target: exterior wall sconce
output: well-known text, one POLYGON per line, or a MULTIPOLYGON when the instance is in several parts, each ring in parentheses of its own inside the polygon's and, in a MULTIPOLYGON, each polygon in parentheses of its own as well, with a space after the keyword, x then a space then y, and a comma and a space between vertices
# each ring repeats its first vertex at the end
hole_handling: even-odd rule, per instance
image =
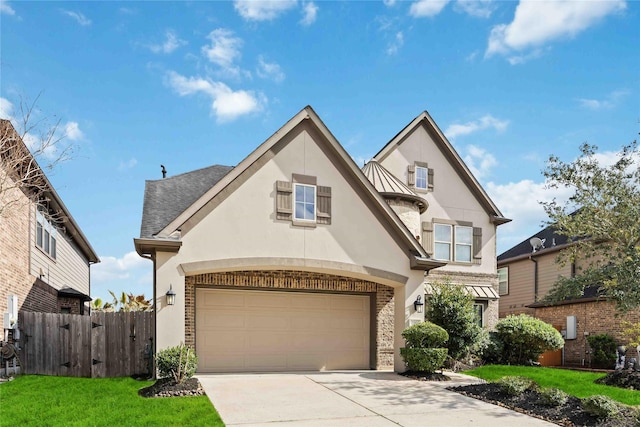
POLYGON ((166 293, 166 301, 167 305, 173 305, 175 304, 175 300, 176 294, 172 289, 172 285, 170 283, 170 288, 166 293))
POLYGON ((420 295, 419 294, 414 302, 414 308, 417 313, 423 313, 424 309, 424 304, 422 301, 422 296, 420 295))

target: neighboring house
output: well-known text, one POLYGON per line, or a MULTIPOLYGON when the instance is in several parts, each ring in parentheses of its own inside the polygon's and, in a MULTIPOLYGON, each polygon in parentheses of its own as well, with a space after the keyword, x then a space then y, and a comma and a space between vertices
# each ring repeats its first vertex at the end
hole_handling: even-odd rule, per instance
MULTIPOLYGON (((580 262, 572 263, 568 262, 563 266, 558 263, 558 255, 571 244, 566 237, 556 233, 553 226, 549 226, 498 256, 498 274, 500 278, 500 317, 525 313, 540 319, 552 325, 562 332, 565 339, 562 363, 566 365, 590 365, 590 351, 586 337, 596 334, 607 333, 617 338, 619 344, 627 344, 628 340, 622 336, 622 321, 640 322, 640 309, 631 311, 622 316, 616 311, 615 303, 599 295, 597 283, 586 289, 582 297, 551 304, 542 301, 559 277, 574 277, 583 266, 580 262)), ((628 356, 636 357, 635 349, 628 349, 628 356)))
MULTIPOLYGON (((495 261, 495 227, 505 220, 426 113, 418 117, 361 170, 310 107, 306 107, 235 167, 217 165, 160 180, 146 182, 140 239, 134 239, 137 253, 154 261, 154 299, 156 310, 156 349, 161 349, 184 342, 195 347, 201 372, 357 369, 405 369, 398 349, 405 344, 400 333, 409 325, 425 319, 420 307, 425 295, 425 275, 450 276, 454 282, 472 286, 483 306, 497 304, 497 279, 495 261), (426 179, 421 170, 407 178, 407 165, 429 163, 426 179), (449 236, 442 230, 429 234, 436 224, 446 224, 449 236), (421 155, 405 159, 405 149, 416 151, 421 155), (168 305, 167 294, 175 293, 175 305, 168 305), (430 244, 422 247, 422 229, 430 244), (407 162, 399 172, 401 158, 407 162)), ((497 321, 497 306, 483 314, 489 326, 497 321)))
POLYGON ((19 311, 83 314, 89 314, 87 303, 90 299, 90 265, 100 261, 87 239, 9 121, 1 119, 2 146, 0 164, 0 225, 0 314, 9 312, 8 300, 11 295, 17 297, 17 307, 19 311), (27 177, 23 185, 18 183, 27 177))

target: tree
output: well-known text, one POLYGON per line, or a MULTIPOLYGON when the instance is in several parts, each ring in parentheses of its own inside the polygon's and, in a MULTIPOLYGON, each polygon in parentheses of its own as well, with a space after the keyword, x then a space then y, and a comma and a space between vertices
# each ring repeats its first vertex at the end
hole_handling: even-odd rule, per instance
POLYGON ((449 338, 447 346, 449 350, 449 354, 453 359, 460 360, 468 355, 470 349, 479 338, 481 329, 477 322, 477 316, 473 306, 474 302, 473 297, 461 286, 454 285, 447 281, 431 283, 433 294, 429 297, 425 312, 425 318, 431 322, 442 327, 447 331, 449 338))
MULTIPOLYGON (((70 159, 74 149, 74 145, 65 141, 68 132, 60 126, 62 120, 54 118, 52 122, 35 107, 41 95, 38 95, 32 103, 25 98, 21 98, 18 107, 18 115, 14 117, 12 104, 6 100, 0 118, 0 218, 20 208, 22 204, 27 203, 45 204, 47 192, 52 190, 50 184, 45 175, 45 171, 51 171, 60 163, 70 159)), ((45 210, 50 218, 56 220, 56 213, 45 210)))
POLYGON ((572 244, 560 253, 558 261, 562 264, 579 260, 586 265, 575 277, 560 278, 545 300, 552 302, 580 297, 587 286, 600 285, 602 294, 616 301, 618 309, 624 312, 640 305, 640 228, 640 155, 636 141, 623 147, 616 161, 610 165, 602 164, 598 159, 596 145, 583 144, 580 148, 581 155, 573 162, 565 163, 555 156, 550 156, 543 174, 547 179, 547 188, 571 188, 573 193, 566 203, 561 203, 555 200, 542 204, 556 232, 569 238, 572 244))

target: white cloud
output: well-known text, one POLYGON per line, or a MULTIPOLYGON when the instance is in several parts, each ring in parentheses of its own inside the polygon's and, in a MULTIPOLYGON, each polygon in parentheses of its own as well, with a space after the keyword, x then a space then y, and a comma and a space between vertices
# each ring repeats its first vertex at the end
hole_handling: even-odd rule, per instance
POLYGON ((83 132, 81 131, 77 122, 71 121, 65 124, 63 128, 64 134, 68 139, 72 141, 76 141, 82 139, 84 136, 83 132))
POLYGON ((403 46, 404 42, 404 36, 402 31, 400 31, 396 33, 394 38, 392 42, 390 42, 387 48, 386 53, 389 55, 394 55, 398 53, 399 49, 403 46))
POLYGON ((297 0, 234 0, 234 7, 239 14, 246 20, 259 21, 273 20, 281 14, 297 6, 297 0))
POLYGON ((583 1, 565 0, 549 1, 521 0, 516 9, 514 18, 511 23, 494 26, 491 31, 485 56, 488 57, 494 54, 508 55, 514 52, 540 47, 554 40, 574 37, 610 14, 624 10, 627 6, 624 0, 593 1, 583 1))
POLYGON ((474 145, 470 145, 466 147, 467 154, 464 158, 464 161, 467 165, 475 177, 479 180, 483 178, 489 174, 492 168, 498 164, 497 160, 492 154, 481 148, 474 145))
POLYGON ((272 62, 267 62, 261 54, 258 58, 258 68, 256 72, 259 77, 266 79, 271 79, 277 82, 282 82, 285 78, 285 74, 282 70, 279 64, 272 62))
POLYGON ((13 104, 7 99, 3 97, 0 97, 0 118, 6 119, 9 120, 13 120, 13 104))
POLYGON ((84 26, 90 26, 93 22, 84 15, 84 14, 77 12, 65 10, 61 11, 66 15, 71 17, 76 20, 79 25, 84 26))
POLYGON ((582 107, 593 110, 597 110, 608 109, 615 107, 620 99, 624 97, 630 93, 625 90, 617 90, 608 95, 605 99, 600 100, 594 99, 579 98, 578 101, 582 107))
POLYGON ((397 2, 397 0, 383 0, 383 4, 388 7, 393 7, 397 2))
POLYGON ((307 2, 303 4, 303 17, 299 23, 304 26, 308 26, 312 24, 316 21, 317 15, 319 8, 314 2, 307 2))
POLYGON ((153 289, 152 291, 153 278, 152 273, 153 265, 150 261, 139 256, 134 250, 125 254, 121 257, 107 256, 100 256, 101 262, 92 266, 91 269, 92 287, 91 294, 93 298, 99 297, 107 301, 111 301, 111 297, 108 292, 110 290, 119 296, 122 291, 136 295, 143 294, 148 298, 152 297, 153 289))
POLYGON ((118 168, 119 171, 123 171, 129 169, 131 169, 137 165, 137 159, 133 158, 131 158, 127 161, 120 161, 118 168))
POLYGON ((439 14, 449 2, 449 0, 419 0, 413 3, 412 2, 409 12, 410 15, 414 17, 431 17, 439 14))
POLYGON ((222 82, 216 82, 209 79, 197 77, 185 77, 173 71, 169 71, 166 75, 166 84, 173 88, 180 96, 184 96, 198 93, 202 93, 210 97, 212 101, 211 107, 212 113, 220 123, 233 120, 240 116, 256 112, 262 110, 267 101, 264 95, 242 90, 234 91, 222 82))
POLYGON ((452 124, 444 132, 448 139, 453 139, 459 136, 463 136, 483 130, 492 128, 497 131, 504 131, 507 127, 510 121, 506 120, 500 120, 490 115, 486 115, 478 120, 472 121, 462 124, 452 124))
POLYGON ((203 46, 201 50, 204 56, 211 62, 219 66, 224 73, 233 76, 239 75, 241 71, 239 67, 234 63, 241 58, 241 48, 244 41, 240 38, 234 36, 234 32, 223 28, 219 28, 211 32, 207 37, 212 44, 203 46))
POLYGON ((508 57, 507 60, 510 65, 518 65, 523 64, 531 59, 535 59, 541 57, 544 51, 543 49, 539 48, 540 49, 535 49, 525 54, 519 55, 513 55, 508 57))
POLYGON ((496 8, 495 0, 457 0, 454 10, 466 13, 471 16, 482 18, 489 18, 493 12, 496 8))
POLYGON ((0 14, 15 15, 15 10, 10 6, 8 1, 2 0, 0 0, 0 14))
POLYGON ((171 53, 180 47, 186 45, 187 43, 186 41, 179 38, 173 30, 167 30, 165 33, 165 41, 161 44, 153 44, 148 46, 151 51, 155 53, 163 53, 167 54, 171 53))

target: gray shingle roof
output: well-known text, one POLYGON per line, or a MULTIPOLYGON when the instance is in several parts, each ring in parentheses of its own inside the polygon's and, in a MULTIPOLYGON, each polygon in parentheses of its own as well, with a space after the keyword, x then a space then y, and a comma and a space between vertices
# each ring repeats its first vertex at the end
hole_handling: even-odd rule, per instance
POLYGON ((146 180, 145 185, 143 211, 140 235, 141 238, 151 238, 177 217, 233 169, 232 166, 215 165, 160 180, 146 180))

